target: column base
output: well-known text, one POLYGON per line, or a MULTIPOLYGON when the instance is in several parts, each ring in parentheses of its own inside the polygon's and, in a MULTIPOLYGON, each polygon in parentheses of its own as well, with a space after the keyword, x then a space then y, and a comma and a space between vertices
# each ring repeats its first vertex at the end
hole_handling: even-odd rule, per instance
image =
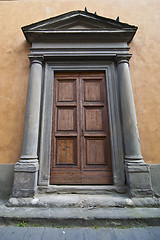
POLYGON ((13 197, 33 197, 35 194, 37 190, 37 181, 39 165, 38 162, 33 163, 29 163, 17 162, 14 169, 14 182, 12 194, 13 197))
POLYGON ((151 184, 151 178, 149 166, 145 163, 126 163, 125 165, 125 169, 126 175, 127 185, 130 197, 153 197, 153 192, 151 184))

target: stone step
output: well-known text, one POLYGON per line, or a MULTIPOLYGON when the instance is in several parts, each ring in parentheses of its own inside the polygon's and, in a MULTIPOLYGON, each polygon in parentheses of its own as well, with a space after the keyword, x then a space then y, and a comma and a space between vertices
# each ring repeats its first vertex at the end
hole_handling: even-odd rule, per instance
POLYGON ((52 185, 48 186, 38 186, 38 193, 42 194, 49 193, 66 194, 89 194, 93 195, 102 194, 111 194, 116 193, 117 190, 115 186, 111 185, 101 185, 97 186, 89 185, 69 185, 52 185))
POLYGON ((28 207, 24 208, 25 207, 11 207, 9 208, 5 206, 0 206, 0 224, 16 224, 24 222, 33 226, 37 224, 43 226, 64 226, 68 227, 75 226, 83 227, 94 226, 100 226, 105 227, 112 226, 125 226, 125 227, 135 226, 160 225, 160 208, 95 208, 91 209, 85 208, 37 208, 32 207, 32 208, 28 207))
POLYGON ((127 198, 127 196, 126 195, 118 196, 120 195, 115 196, 115 194, 113 195, 106 195, 102 194, 98 195, 82 194, 53 194, 50 193, 46 194, 39 194, 34 198, 12 198, 8 201, 7 206, 15 206, 26 207, 24 206, 33 207, 38 207, 59 208, 85 208, 83 207, 90 208, 118 207, 116 206, 121 207, 131 206, 133 203, 131 199, 127 198))
POLYGON ((46 194, 38 194, 33 198, 10 198, 7 203, 8 208, 9 207, 33 207, 38 208, 36 207, 47 208, 86 208, 90 209, 99 208, 106 208, 117 207, 121 208, 128 207, 128 208, 135 207, 159 207, 160 205, 160 199, 154 198, 130 198, 125 194, 117 194, 115 193, 110 195, 104 194, 99 194, 95 195, 89 194, 62 194, 48 193, 46 194))

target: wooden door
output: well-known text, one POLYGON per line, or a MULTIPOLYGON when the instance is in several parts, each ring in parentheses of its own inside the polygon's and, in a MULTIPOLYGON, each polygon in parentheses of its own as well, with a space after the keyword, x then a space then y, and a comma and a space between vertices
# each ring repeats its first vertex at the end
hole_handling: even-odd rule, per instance
POLYGON ((110 151, 110 140, 108 118, 107 104, 106 91, 105 76, 103 72, 75 72, 73 73, 58 73, 55 75, 54 88, 53 120, 52 127, 53 131, 52 136, 51 167, 50 184, 112 184, 111 152, 110 151))

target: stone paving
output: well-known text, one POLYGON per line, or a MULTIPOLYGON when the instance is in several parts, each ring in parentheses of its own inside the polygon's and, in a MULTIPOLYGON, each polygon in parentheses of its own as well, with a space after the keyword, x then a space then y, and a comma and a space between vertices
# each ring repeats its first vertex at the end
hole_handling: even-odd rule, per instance
POLYGON ((160 238, 160 227, 156 227, 134 228, 99 228, 96 226, 93 228, 61 228, 60 226, 56 228, 44 227, 28 227, 6 226, 0 226, 0 240, 159 240, 160 238))

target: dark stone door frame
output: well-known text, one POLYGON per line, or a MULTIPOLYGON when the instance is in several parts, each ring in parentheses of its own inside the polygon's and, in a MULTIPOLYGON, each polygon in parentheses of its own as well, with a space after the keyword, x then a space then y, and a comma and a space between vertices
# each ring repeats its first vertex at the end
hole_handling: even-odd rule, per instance
POLYGON ((125 188, 125 182, 123 156, 123 148, 121 127, 120 118, 120 111, 118 101, 118 84, 114 68, 115 68, 113 61, 99 61, 83 61, 83 63, 79 61, 66 61, 66 64, 61 65, 61 62, 54 62, 46 63, 45 66, 44 89, 42 111, 41 133, 40 146, 40 153, 39 158, 40 162, 39 177, 39 185, 44 186, 49 186, 50 170, 50 162, 51 140, 52 121, 53 91, 53 87, 54 71, 58 70, 59 71, 63 70, 64 71, 68 70, 72 71, 87 70, 104 70, 106 75, 106 88, 108 99, 109 119, 111 142, 112 159, 113 175, 114 184, 117 191, 124 192, 125 188))

